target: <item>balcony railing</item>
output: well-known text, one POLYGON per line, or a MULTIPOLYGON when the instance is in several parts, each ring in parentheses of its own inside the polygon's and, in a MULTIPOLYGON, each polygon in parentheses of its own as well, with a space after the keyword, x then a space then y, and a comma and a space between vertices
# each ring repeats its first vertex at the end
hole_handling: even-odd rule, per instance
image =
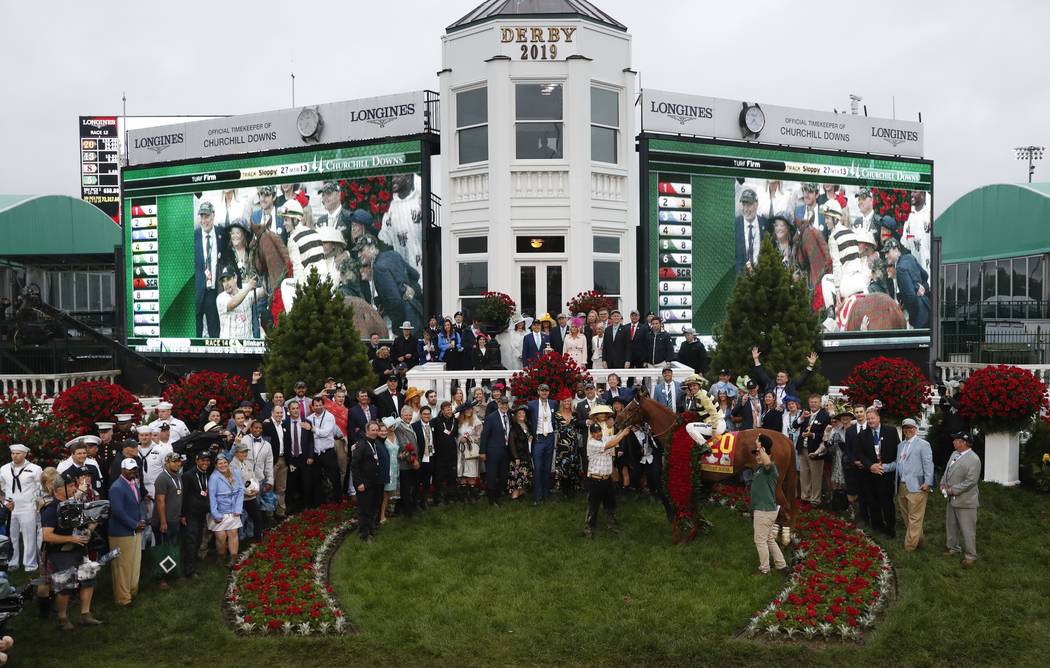
POLYGON ((89 381, 100 381, 115 382, 121 371, 112 369, 108 370, 53 374, 6 374, 0 375, 0 396, 18 393, 33 394, 52 398, 77 383, 89 381))

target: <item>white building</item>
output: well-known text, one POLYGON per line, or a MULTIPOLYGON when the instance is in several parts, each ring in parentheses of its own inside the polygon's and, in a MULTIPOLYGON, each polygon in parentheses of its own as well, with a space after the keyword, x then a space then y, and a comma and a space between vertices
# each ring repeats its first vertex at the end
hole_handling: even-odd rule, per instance
POLYGON ((445 30, 441 70, 439 74, 441 104, 442 204, 441 305, 446 314, 462 308, 487 290, 509 293, 524 314, 564 313, 567 301, 583 290, 597 289, 617 298, 621 307, 637 305, 637 265, 634 233, 638 222, 638 162, 634 146, 637 75, 631 68, 631 38, 625 27, 585 0, 489 0, 445 30))

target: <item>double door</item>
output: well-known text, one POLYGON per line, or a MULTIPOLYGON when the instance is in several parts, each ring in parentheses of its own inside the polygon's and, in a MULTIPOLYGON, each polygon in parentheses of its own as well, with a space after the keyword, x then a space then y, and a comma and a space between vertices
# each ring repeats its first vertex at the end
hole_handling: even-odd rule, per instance
POLYGON ((537 318, 546 312, 553 317, 565 310, 563 290, 564 262, 529 262, 518 264, 519 280, 519 309, 521 313, 537 318))

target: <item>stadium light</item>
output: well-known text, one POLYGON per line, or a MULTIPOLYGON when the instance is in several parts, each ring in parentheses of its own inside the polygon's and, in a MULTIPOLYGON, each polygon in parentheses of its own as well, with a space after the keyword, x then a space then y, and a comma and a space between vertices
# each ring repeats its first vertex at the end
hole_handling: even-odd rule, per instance
POLYGON ((1042 159, 1045 147, 1029 145, 1030 146, 1015 147, 1016 159, 1028 162, 1028 183, 1032 183, 1032 179, 1035 170, 1034 161, 1042 159))

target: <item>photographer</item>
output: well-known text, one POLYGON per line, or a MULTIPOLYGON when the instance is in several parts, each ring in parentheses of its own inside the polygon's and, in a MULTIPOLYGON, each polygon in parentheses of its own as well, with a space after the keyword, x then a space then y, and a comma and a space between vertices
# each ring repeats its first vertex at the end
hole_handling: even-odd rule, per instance
MULTIPOLYGON (((84 559, 90 533, 96 527, 92 524, 83 529, 63 528, 59 522, 59 505, 76 494, 77 474, 71 470, 55 480, 51 492, 54 498, 41 512, 42 539, 46 547, 46 562, 49 575, 80 567, 84 559)), ((67 611, 71 593, 78 590, 81 610, 79 624, 83 626, 94 626, 102 623, 93 617, 90 610, 95 582, 94 578, 79 580, 75 577, 52 584, 56 594, 56 608, 61 630, 68 631, 74 628, 67 615, 67 611)))
POLYGON ((114 481, 110 489, 111 516, 109 522, 109 543, 111 549, 120 549, 121 553, 113 562, 111 568, 113 589, 115 602, 121 606, 128 606, 138 591, 142 554, 141 535, 146 526, 141 503, 140 487, 137 481, 139 466, 135 459, 127 458, 121 462, 121 477, 114 481))

